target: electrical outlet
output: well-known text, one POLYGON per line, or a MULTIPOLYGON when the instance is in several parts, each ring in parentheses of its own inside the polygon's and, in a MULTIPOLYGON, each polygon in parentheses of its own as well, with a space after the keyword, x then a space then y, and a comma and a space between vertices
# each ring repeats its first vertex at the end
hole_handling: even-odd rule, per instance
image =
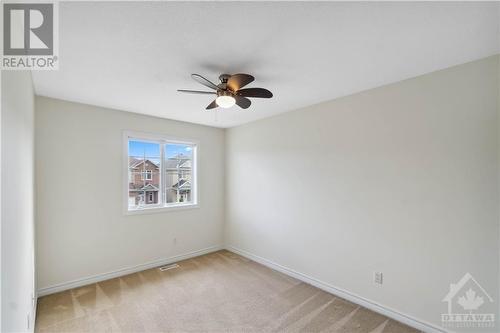
POLYGON ((177 243, 177 239, 175 236, 173 239, 173 244, 176 245, 177 243))
POLYGON ((383 273, 381 272, 374 272, 373 277, 373 282, 376 284, 382 285, 383 283, 383 273))

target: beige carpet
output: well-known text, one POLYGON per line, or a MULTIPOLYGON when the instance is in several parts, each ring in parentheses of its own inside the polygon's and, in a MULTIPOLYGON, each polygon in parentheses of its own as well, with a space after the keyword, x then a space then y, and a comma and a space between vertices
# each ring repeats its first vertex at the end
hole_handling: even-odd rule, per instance
POLYGON ((404 325, 249 260, 227 251, 221 251, 179 262, 179 268, 161 272, 157 268, 43 297, 38 300, 36 332, 270 332, 345 332, 368 333, 408 333, 417 331, 404 325))

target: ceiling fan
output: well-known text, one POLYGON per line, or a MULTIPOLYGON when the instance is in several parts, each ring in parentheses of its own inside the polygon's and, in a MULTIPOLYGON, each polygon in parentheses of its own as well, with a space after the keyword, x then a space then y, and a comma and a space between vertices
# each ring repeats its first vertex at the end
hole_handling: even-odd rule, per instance
POLYGON ((247 88, 241 89, 245 86, 254 81, 254 77, 248 74, 243 74, 242 73, 233 75, 225 74, 221 74, 219 77, 220 83, 217 85, 202 76, 198 74, 191 74, 192 78, 199 83, 216 91, 203 91, 178 89, 179 92, 198 94, 213 94, 217 96, 213 102, 206 107, 207 110, 212 109, 217 107, 228 108, 236 104, 243 109, 247 109, 252 104, 248 97, 263 98, 270 98, 274 96, 269 90, 261 88, 247 88))

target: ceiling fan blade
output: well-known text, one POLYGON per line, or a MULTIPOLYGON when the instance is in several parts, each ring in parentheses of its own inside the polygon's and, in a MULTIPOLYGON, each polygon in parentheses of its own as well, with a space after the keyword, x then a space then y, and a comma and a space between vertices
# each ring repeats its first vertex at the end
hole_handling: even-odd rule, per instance
POLYGON ((215 99, 213 102, 209 104, 206 108, 206 110, 212 109, 218 107, 218 104, 217 106, 215 99))
POLYGON ((241 96, 248 97, 267 98, 272 98, 273 94, 268 90, 263 88, 245 88, 247 89, 242 89, 237 91, 237 94, 241 96))
POLYGON ((230 76, 227 83, 227 87, 234 92, 238 91, 240 89, 250 83, 254 81, 254 77, 250 75, 241 73, 239 74, 235 74, 230 76))
POLYGON ((241 107, 241 108, 246 109, 251 106, 251 102, 248 98, 241 96, 235 95, 234 97, 236 101, 236 104, 241 107))
POLYGON ((203 91, 187 90, 181 89, 176 90, 179 92, 194 94, 216 94, 216 92, 203 91))
POLYGON ((191 77, 196 81, 201 84, 206 86, 212 89, 217 90, 219 89, 218 86, 202 76, 198 74, 191 74, 191 77))

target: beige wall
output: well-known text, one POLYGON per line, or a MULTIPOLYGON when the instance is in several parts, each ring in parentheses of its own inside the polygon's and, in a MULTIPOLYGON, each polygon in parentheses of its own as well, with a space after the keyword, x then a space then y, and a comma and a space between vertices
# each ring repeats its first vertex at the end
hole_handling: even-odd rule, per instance
POLYGON ((219 129, 156 118, 42 97, 36 97, 36 106, 37 246, 38 282, 41 289, 74 280, 127 268, 170 257, 222 245, 224 210, 224 131, 219 129), (122 148, 123 130, 156 133, 199 141, 199 208, 144 215, 123 215, 122 148))
POLYGON ((226 245, 243 250, 423 321, 439 326, 441 313, 447 310, 446 304, 441 301, 448 291, 450 283, 455 283, 469 271, 491 295, 499 295, 499 269, 498 120, 498 56, 466 64, 230 129, 226 133, 226 245), (383 271, 385 281, 382 287, 373 285, 373 271, 383 271))
POLYGON ((2 95, 1 102, 1 234, 1 332, 21 332, 33 330, 34 308, 33 300, 35 279, 34 274, 34 143, 34 95, 30 71, 2 71, 1 76, 2 95))

